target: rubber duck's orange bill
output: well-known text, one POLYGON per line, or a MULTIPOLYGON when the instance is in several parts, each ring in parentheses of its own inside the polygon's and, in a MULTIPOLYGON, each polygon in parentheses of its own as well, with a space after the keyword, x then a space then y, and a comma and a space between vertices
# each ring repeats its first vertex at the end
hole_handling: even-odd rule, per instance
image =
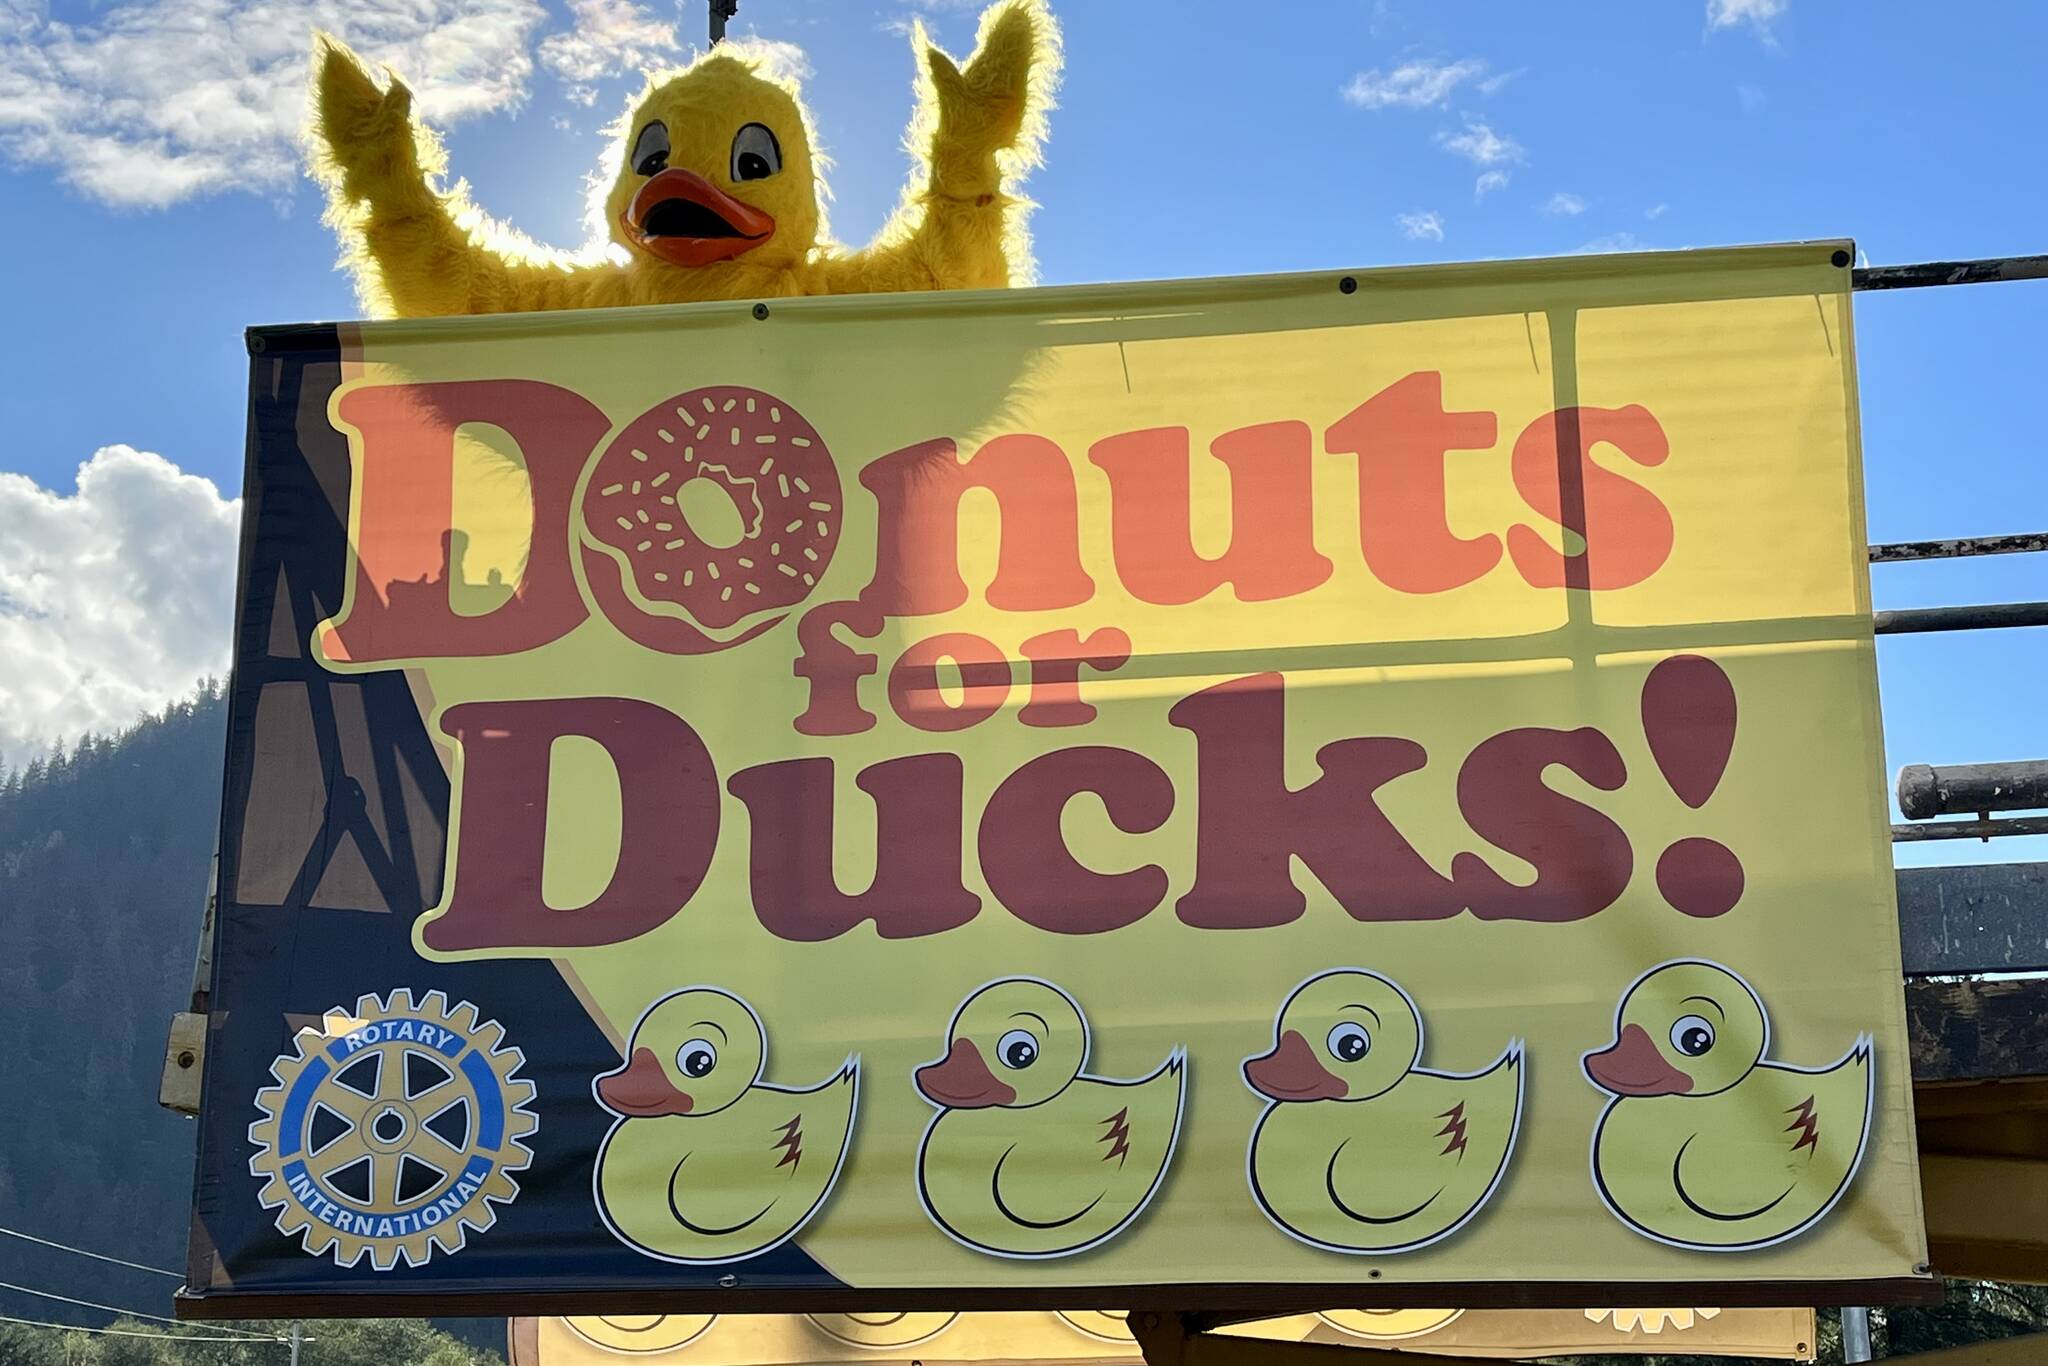
POLYGON ((1277 1101, 1300 1101, 1345 1098, 1349 1086, 1321 1064, 1313 1049, 1298 1031, 1288 1029, 1273 1052, 1245 1061, 1244 1072, 1247 1082, 1260 1094, 1277 1101))
POLYGON ((642 187, 620 220, 623 229, 632 240, 655 256, 676 266, 695 267, 735 258, 765 242, 775 230, 775 221, 768 213, 731 196, 695 172, 672 167, 656 174, 642 187))
POLYGON ((649 1049, 639 1048, 625 1067, 598 1078, 596 1085, 599 1100, 609 1110, 626 1117, 646 1117, 689 1114, 695 1104, 692 1097, 672 1085, 655 1054, 649 1049))
POLYGON ((933 1103, 951 1109, 971 1109, 1007 1104, 1017 1099, 1015 1089, 995 1077, 974 1045, 966 1039, 955 1039, 945 1059, 916 1069, 915 1080, 918 1090, 933 1103))
POLYGON ((1617 1041, 1608 1048, 1586 1055, 1582 1062, 1589 1077, 1600 1087, 1620 1096, 1658 1096, 1690 1093, 1694 1085, 1693 1078, 1667 1063, 1646 1031, 1631 1023, 1623 1028, 1617 1041))

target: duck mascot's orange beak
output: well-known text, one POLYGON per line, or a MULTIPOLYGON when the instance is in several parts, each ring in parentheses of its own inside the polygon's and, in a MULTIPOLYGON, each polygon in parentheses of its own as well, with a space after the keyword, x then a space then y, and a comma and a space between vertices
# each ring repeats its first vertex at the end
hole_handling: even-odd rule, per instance
POLYGON ((915 1073, 915 1083, 919 1091, 934 1104, 951 1109, 975 1109, 1008 1104, 1016 1099, 1016 1090, 993 1075, 978 1050, 967 1039, 955 1039, 944 1059, 918 1068, 915 1073))
POLYGON ((653 255, 677 266, 698 267, 739 256, 768 240, 777 225, 771 215, 726 193, 698 174, 678 167, 659 171, 641 188, 620 220, 627 235, 653 255))
POLYGON ((1282 1037, 1277 1047, 1267 1054, 1247 1060, 1244 1065, 1244 1076, 1254 1090, 1271 1099, 1279 1101, 1300 1101, 1344 1098, 1348 1092, 1347 1083, 1324 1068, 1305 1038, 1297 1031, 1289 1030, 1282 1037))
POLYGON ((693 1107, 693 1097, 673 1087, 655 1054, 647 1048, 636 1049, 627 1065, 596 1080, 597 1098, 605 1108, 625 1117, 647 1117, 689 1114, 693 1107))
POLYGON ((1606 1049, 1587 1054, 1582 1061, 1588 1075, 1595 1084, 1616 1095, 1641 1097, 1690 1093, 1694 1085, 1693 1079, 1666 1062, 1648 1034, 1639 1025, 1629 1024, 1622 1029, 1617 1040, 1606 1049))

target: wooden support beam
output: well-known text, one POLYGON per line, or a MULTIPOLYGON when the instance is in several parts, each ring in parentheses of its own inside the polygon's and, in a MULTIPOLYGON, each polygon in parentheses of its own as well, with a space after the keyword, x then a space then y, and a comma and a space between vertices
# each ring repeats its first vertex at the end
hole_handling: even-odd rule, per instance
POLYGON ((2048 1360, 2048 1334, 2027 1334, 1886 1359, 1910 1363, 1914 1366, 2020 1366, 2024 1363, 2033 1366, 2048 1360))
MULTIPOLYGON (((2039 1283, 2048 1278, 2048 1162, 2033 1158, 1922 1153, 1920 1167, 1932 1263, 1948 1272, 1966 1274, 1973 1278, 2039 1283)), ((2035 1344, 2048 1360, 2048 1336, 2035 1344)))
POLYGON ((1274 1340, 1191 1331, 1186 1317, 1175 1312, 1132 1312, 1127 1321, 1148 1366, 1501 1366, 1500 1362, 1459 1355, 1423 1354, 1376 1346, 1274 1340))
POLYGON ((1983 1080, 2048 1076, 2048 978, 2025 980, 1909 981, 1906 986, 1906 1003, 1915 1081, 1983 1080))
POLYGON ((2048 971, 2048 863, 2009 863, 1953 867, 1899 869, 1896 878, 1904 968, 1908 975, 2048 971))

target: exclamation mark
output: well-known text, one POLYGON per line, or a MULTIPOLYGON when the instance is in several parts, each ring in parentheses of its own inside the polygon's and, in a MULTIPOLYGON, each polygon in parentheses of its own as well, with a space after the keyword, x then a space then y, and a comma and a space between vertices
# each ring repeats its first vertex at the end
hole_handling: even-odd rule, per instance
MULTIPOLYGON (((1675 794, 1689 807, 1697 810, 1712 796, 1724 775, 1733 748, 1737 716, 1735 691, 1725 672, 1713 661, 1698 655, 1675 655, 1659 662, 1650 671, 1642 691, 1642 722, 1654 760, 1675 794)), ((1738 902, 1744 887, 1744 871, 1736 855, 1719 841, 1693 836, 1673 842, 1660 856, 1655 875, 1664 900, 1680 912, 1697 917, 1721 916, 1738 902)))

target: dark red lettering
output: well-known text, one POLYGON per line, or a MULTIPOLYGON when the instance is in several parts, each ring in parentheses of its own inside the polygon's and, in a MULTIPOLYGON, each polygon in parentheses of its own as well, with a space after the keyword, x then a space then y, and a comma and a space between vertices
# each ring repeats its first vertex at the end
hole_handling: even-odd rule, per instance
POLYGON ((1001 708, 1010 690, 1013 675, 1010 662, 994 644, 972 633, 944 633, 920 641, 907 648, 892 668, 886 685, 891 705, 901 719, 919 729, 935 732, 957 731, 980 723, 1001 708), (960 675, 962 700, 956 705, 949 703, 941 689, 938 674, 939 660, 951 660, 960 675))
POLYGON ((877 655, 855 650, 832 634, 832 627, 840 626, 865 639, 879 636, 885 623, 881 611, 858 602, 823 603, 804 613, 797 625, 798 654, 792 666, 795 676, 809 681, 808 707, 793 723, 796 732, 816 736, 857 734, 874 727, 876 717, 860 705, 857 691, 859 679, 877 672, 877 655))
POLYGON ((430 949, 451 954, 487 949, 562 949, 621 943, 653 930, 679 911, 697 891, 709 867, 718 837, 721 800, 713 760, 698 735, 679 715, 634 698, 593 697, 465 703, 448 708, 440 725, 461 746, 460 779, 451 846, 453 872, 444 906, 424 922, 420 937, 430 949), (617 771, 621 805, 620 853, 611 879, 600 894, 583 908, 559 909, 545 903, 542 888, 552 747, 559 738, 591 739, 603 748, 617 771))
POLYGON ((1288 923, 1303 914, 1307 900, 1292 881, 1289 856, 1300 858, 1351 916, 1363 921, 1440 919, 1457 913, 1461 905, 1450 882, 1429 866, 1378 807, 1374 793, 1388 782, 1425 766, 1427 752, 1414 741, 1390 737, 1350 738, 1326 744, 1316 754, 1323 775, 1304 789, 1290 789, 1285 780, 1285 702, 1282 675, 1267 672, 1218 684, 1181 700, 1168 711, 1171 723, 1194 733, 1197 743, 1198 820, 1195 884, 1177 903, 1176 914, 1187 924, 1212 928, 1245 928, 1288 923))
POLYGON ((328 658, 359 663, 511 654, 537 648, 566 634, 587 617, 569 561, 571 500, 582 467, 610 424, 600 409, 570 390, 526 379, 381 385, 347 390, 336 405, 337 419, 357 432, 357 516, 351 529, 357 574, 344 618, 321 642, 328 658), (531 513, 528 560, 511 597, 494 610, 470 617, 455 612, 447 590, 463 574, 452 510, 456 431, 470 422, 502 428, 518 444, 529 480, 531 513))
POLYGON ((1143 602, 1175 606, 1199 600, 1226 583, 1241 602, 1274 600, 1309 591, 1330 578, 1333 564, 1314 547, 1311 441, 1308 425, 1292 421, 1256 425, 1228 432, 1211 442, 1211 453, 1229 469, 1231 494, 1230 541, 1224 552, 1213 559, 1198 555, 1192 543, 1189 431, 1181 426, 1125 432, 1094 444, 1089 459, 1106 472, 1110 483, 1112 543, 1119 576, 1126 589, 1143 602))
POLYGON ((1554 549, 1532 528, 1519 524, 1509 529, 1508 544, 1515 566, 1529 585, 1546 589, 1568 587, 1608 590, 1628 587, 1646 580, 1669 559, 1676 533, 1669 509, 1652 491, 1594 462, 1590 452, 1595 444, 1609 443, 1635 464, 1655 468, 1669 458, 1669 440, 1654 416, 1639 404, 1621 408, 1576 407, 1545 415, 1531 423, 1516 441, 1512 458, 1513 482, 1531 509, 1583 541, 1584 551, 1566 554, 1554 549))
POLYGON ((1482 919, 1514 919, 1555 922, 1582 919, 1608 907, 1621 896, 1632 876, 1633 853, 1625 832, 1605 814, 1547 786, 1542 780, 1547 767, 1561 765, 1598 790, 1617 791, 1626 779, 1626 764, 1611 740, 1598 729, 1523 728, 1492 736, 1473 749, 1458 773, 1457 792, 1461 813, 1479 837, 1534 866, 1537 876, 1527 887, 1509 883, 1473 853, 1459 853, 1452 862, 1453 879, 1474 913, 1482 919))
POLYGON ((1111 627, 1094 630, 1085 640, 1072 628, 1044 633, 1025 640, 1020 650, 1029 663, 1029 698, 1017 715, 1020 722, 1030 727, 1053 727, 1084 725, 1094 720, 1098 709, 1079 698, 1079 669, 1084 664, 1097 671, 1113 671, 1129 661, 1132 644, 1127 632, 1111 627))
POLYGON ((928 441, 882 456, 863 469, 859 478, 878 503, 876 563, 872 579, 860 600, 894 618, 951 611, 967 603, 968 591, 959 569, 959 502, 968 489, 983 488, 995 495, 1001 515, 998 568, 985 596, 989 605, 1003 611, 1035 611, 1080 605, 1093 595, 1095 585, 1079 563, 1077 495, 1070 462, 1060 447, 1040 435, 1012 434, 993 438, 963 463, 951 438, 928 441))
POLYGON ((1497 418, 1491 411, 1446 411, 1440 372, 1415 372, 1385 389, 1333 424, 1324 436, 1331 454, 1355 454, 1358 460, 1359 534, 1362 554, 1377 579, 1405 594, 1430 594, 1448 591, 1480 579, 1501 560, 1502 542, 1492 533, 1460 538, 1448 523, 1447 459, 1451 450, 1487 450, 1497 442, 1497 418))
POLYGON ((1112 823, 1127 835, 1156 831, 1173 811, 1173 783, 1154 762, 1136 753, 1115 747, 1089 746, 1056 750, 1025 763, 998 787, 985 808, 979 831, 979 861, 989 888, 1004 907, 1029 924, 1056 933, 1083 934, 1113 930, 1138 921, 1161 903, 1169 887, 1166 871, 1153 863, 1116 873, 1103 873, 1083 866, 1065 846, 1060 821, 1068 801, 1084 791, 1099 796, 1112 823))
POLYGON ((863 768, 855 782, 876 804, 876 872, 867 890, 849 894, 839 888, 834 872, 834 764, 827 758, 802 758, 759 765, 736 773, 727 786, 748 808, 751 820, 750 869, 754 911, 766 929, 785 940, 812 942, 832 939, 871 919, 885 940, 933 934, 965 924, 977 914, 981 901, 962 882, 963 770, 958 755, 920 753, 863 768))

